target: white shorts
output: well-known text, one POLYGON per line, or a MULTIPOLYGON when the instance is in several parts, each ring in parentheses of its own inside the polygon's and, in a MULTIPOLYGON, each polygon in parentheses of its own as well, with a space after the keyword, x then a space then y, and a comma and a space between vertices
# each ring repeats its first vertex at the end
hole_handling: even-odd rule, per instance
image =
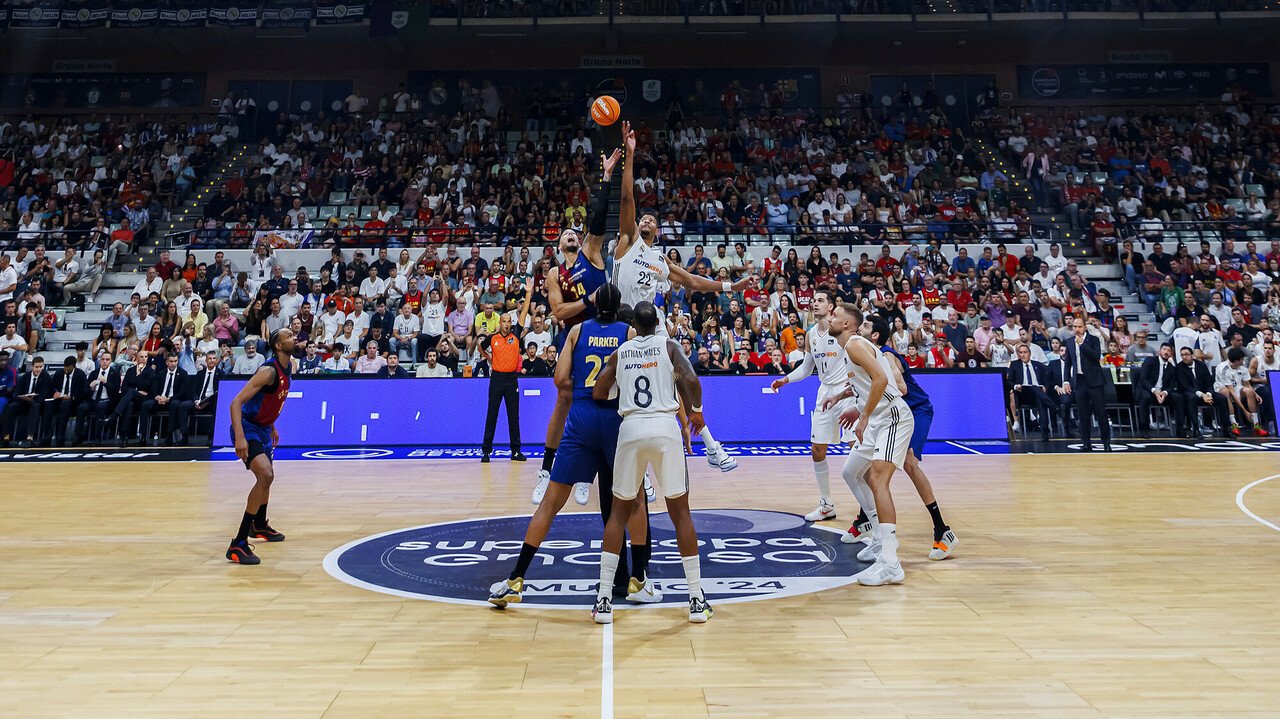
POLYGON ((640 491, 647 468, 652 465, 654 472, 654 486, 664 497, 673 498, 688 494, 689 484, 684 442, 677 417, 672 414, 631 415, 624 418, 619 431, 614 466, 613 495, 623 499, 634 499, 640 491))
POLYGON ((824 387, 819 390, 811 416, 811 443, 817 445, 836 445, 846 442, 854 441, 854 433, 841 429, 839 422, 839 415, 854 405, 854 400, 851 396, 841 401, 826 411, 821 410, 824 401, 829 397, 840 393, 845 388, 828 389, 824 387))
POLYGON ((895 404, 870 422, 864 434, 864 441, 856 445, 854 451, 867 459, 891 462, 897 469, 903 469, 906 458, 910 450, 911 441, 914 430, 914 418, 909 408, 895 404))

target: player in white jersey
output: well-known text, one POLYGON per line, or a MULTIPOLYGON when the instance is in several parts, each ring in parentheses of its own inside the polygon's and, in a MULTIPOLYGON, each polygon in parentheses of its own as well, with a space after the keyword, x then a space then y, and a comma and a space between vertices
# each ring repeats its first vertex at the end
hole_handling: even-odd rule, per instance
POLYGON ((689 480, 683 441, 677 416, 681 399, 689 409, 689 423, 695 431, 703 425, 701 386, 687 357, 676 342, 655 333, 660 319, 655 305, 644 301, 634 308, 633 326, 637 334, 612 354, 593 387, 593 396, 599 400, 607 399, 616 385, 621 421, 614 464, 613 505, 603 536, 600 566, 600 588, 592 614, 596 624, 612 623, 612 589, 627 520, 639 504, 638 496, 647 469, 652 465, 655 485, 664 495, 669 516, 673 524, 689 593, 689 621, 702 624, 711 618, 713 612, 701 590, 698 542, 688 503, 689 480))
MULTIPOLYGON (((657 215, 647 210, 637 220, 634 189, 634 161, 637 140, 627 121, 622 121, 622 130, 626 154, 623 167, 619 238, 614 250, 615 266, 613 281, 623 292, 623 304, 638 307, 641 302, 653 302, 660 283, 665 282, 702 292, 738 292, 748 287, 753 278, 745 277, 737 283, 721 282, 691 274, 676 263, 670 262, 655 244, 660 235, 657 215)), ((699 432, 705 446, 708 463, 725 473, 737 468, 737 461, 724 450, 704 425, 699 432)), ((664 338, 670 334, 660 313, 656 333, 664 338)))
POLYGON ((811 308, 818 322, 806 333, 808 344, 802 361, 789 374, 774 381, 771 386, 775 393, 788 383, 801 381, 816 371, 820 384, 815 403, 811 412, 811 454, 820 496, 818 507, 804 517, 812 522, 834 519, 837 515, 830 492, 828 463, 826 459, 828 446, 848 441, 852 437, 839 425, 839 414, 853 405, 853 399, 848 397, 827 409, 823 409, 824 400, 844 392, 848 384, 848 373, 845 349, 835 334, 829 327, 829 316, 835 305, 835 297, 828 289, 820 288, 814 292, 811 308))
POLYGON ((840 416, 842 426, 852 427, 858 443, 843 469, 844 477, 867 512, 873 526, 874 543, 880 546, 872 566, 855 576, 857 583, 872 586, 903 582, 904 572, 897 556, 896 514, 889 486, 894 471, 904 468, 914 428, 914 419, 898 388, 890 383, 885 360, 878 347, 857 333, 864 320, 863 313, 852 304, 840 303, 829 317, 829 329, 838 333, 847 353, 850 387, 846 392, 826 400, 824 409, 833 406, 847 396, 855 397, 855 406, 844 411, 840 416))

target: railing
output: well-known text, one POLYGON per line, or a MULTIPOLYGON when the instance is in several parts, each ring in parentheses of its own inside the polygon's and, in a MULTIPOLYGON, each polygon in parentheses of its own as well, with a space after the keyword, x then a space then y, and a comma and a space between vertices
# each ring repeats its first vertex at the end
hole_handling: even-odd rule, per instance
MULTIPOLYGON (((1154 242, 1160 242, 1166 251, 1172 251, 1178 244, 1197 245, 1203 241, 1214 245, 1228 239, 1235 241, 1237 252, 1245 252, 1245 243, 1251 241, 1260 243, 1280 239, 1280 219, 1274 218, 1266 221, 1218 220, 1182 221, 1163 222, 1163 228, 1158 232, 1145 232, 1135 223, 1126 227, 1126 231, 1119 233, 1118 241, 1133 240, 1136 249, 1147 250, 1154 242)), ((1264 256, 1270 251, 1269 247, 1259 249, 1264 256)))
MULTIPOLYGON (((742 242, 749 245, 832 245, 925 244, 934 240, 954 246, 990 242, 1032 243, 1060 241, 1060 230, 1054 225, 1017 223, 1016 228, 1002 222, 951 223, 917 222, 864 223, 820 228, 793 226, 739 226, 682 228, 679 232, 663 227, 660 245, 710 244, 742 242)), ((421 247, 451 244, 470 246, 556 246, 561 229, 557 227, 509 227, 484 230, 468 227, 415 226, 399 228, 330 227, 298 230, 279 228, 226 228, 191 230, 166 234, 162 246, 175 249, 251 249, 264 242, 278 249, 297 249, 377 247, 421 247)))
MULTIPOLYGON (((24 249, 31 251, 42 245, 49 253, 60 252, 66 248, 78 249, 82 254, 98 250, 107 251, 111 244, 110 232, 117 228, 113 226, 105 228, 105 233, 94 230, 55 230, 25 231, 13 230, 0 232, 0 252, 11 253, 24 249)), ((145 233, 136 233, 134 241, 145 238, 145 233)))

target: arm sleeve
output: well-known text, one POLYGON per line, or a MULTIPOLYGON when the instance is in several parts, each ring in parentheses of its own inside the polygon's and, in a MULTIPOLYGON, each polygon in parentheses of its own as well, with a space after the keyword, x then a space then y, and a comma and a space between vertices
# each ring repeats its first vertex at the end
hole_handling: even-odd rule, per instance
POLYGON ((603 236, 606 231, 607 220, 611 187, 609 183, 601 181, 593 192, 588 227, 588 233, 597 236, 603 236))
POLYGON ((811 375, 815 367, 815 363, 811 352, 806 352, 800 364, 796 365, 794 369, 785 376, 789 383, 796 382, 804 379, 811 375))

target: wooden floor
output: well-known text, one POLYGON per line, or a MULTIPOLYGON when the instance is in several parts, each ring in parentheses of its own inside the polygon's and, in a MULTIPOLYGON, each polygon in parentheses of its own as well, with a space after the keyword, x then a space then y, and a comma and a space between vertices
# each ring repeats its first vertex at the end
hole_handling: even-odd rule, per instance
MULTIPOLYGON (((928 519, 903 476, 896 481, 907 583, 886 589, 850 586, 806 596, 721 606, 711 624, 690 626, 679 608, 623 613, 614 628, 614 704, 617 717, 1257 716, 1280 716, 1280 534, 1241 513, 1234 496, 1245 483, 1279 472, 1274 453, 1196 455, 936 457, 927 462, 944 509, 964 542, 957 558, 941 563, 926 562, 928 519)), ((338 582, 321 568, 326 553, 353 539, 397 528, 475 516, 527 513, 535 462, 523 467, 455 461, 371 462, 280 462, 271 515, 289 541, 259 549, 265 560, 259 568, 231 566, 220 557, 241 510, 249 475, 236 463, 6 465, 0 475, 0 716, 153 717, 600 717, 603 633, 583 611, 496 611, 382 595, 338 582)), ((748 459, 730 476, 695 468, 694 506, 809 511, 813 492, 808 459, 748 459)), ((1257 485, 1246 496, 1250 510, 1275 522, 1280 516, 1280 481, 1257 485)), ((842 485, 836 495, 843 512, 854 503, 842 485)))

